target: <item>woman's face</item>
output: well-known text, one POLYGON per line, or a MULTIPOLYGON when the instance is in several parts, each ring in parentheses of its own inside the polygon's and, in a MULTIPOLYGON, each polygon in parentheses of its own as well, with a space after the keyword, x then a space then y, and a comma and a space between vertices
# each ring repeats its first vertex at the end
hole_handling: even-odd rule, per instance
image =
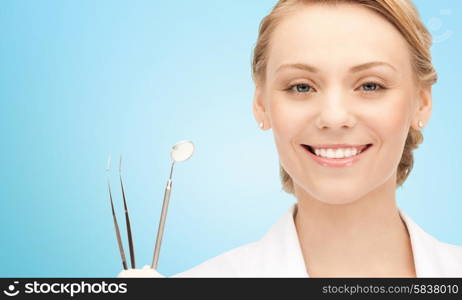
POLYGON ((388 182, 395 186, 396 172, 410 127, 417 129, 417 120, 427 121, 430 115, 431 101, 431 88, 420 91, 417 87, 411 64, 411 56, 406 42, 397 29, 382 17, 367 8, 358 5, 344 4, 336 6, 314 4, 308 5, 285 17, 272 34, 264 84, 257 87, 254 102, 254 111, 257 122, 264 121, 266 128, 272 128, 281 164, 294 181, 295 189, 325 203, 332 204, 348 203, 359 199, 388 182), (362 147, 352 147, 373 144, 360 154, 341 159, 337 158, 323 159, 310 152, 305 145, 324 156, 336 155, 340 156, 351 155, 362 147), (335 150, 340 145, 341 150, 335 150))

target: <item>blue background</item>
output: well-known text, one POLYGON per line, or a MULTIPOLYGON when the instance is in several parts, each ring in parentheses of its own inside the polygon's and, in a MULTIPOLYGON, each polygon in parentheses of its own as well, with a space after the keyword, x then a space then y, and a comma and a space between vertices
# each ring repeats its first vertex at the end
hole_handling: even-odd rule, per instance
MULTIPOLYGON (((115 163, 121 153, 124 158, 124 176, 135 241, 138 268, 151 262, 164 188, 170 167, 169 148, 179 140, 193 140, 197 151, 190 160, 175 166, 174 184, 159 265, 160 272, 168 276, 183 271, 227 250, 258 239, 296 200, 281 190, 278 174, 278 158, 271 131, 260 132, 251 112, 253 89, 250 70, 251 52, 256 40, 259 21, 275 5, 275 0, 241 1, 41 1, 5 0, 0 7, 0 132, 2 140, 0 154, 0 277, 115 277, 121 269, 107 192, 105 166, 110 152, 115 163)), ((434 87, 433 118, 424 130, 425 142, 415 153, 416 164, 404 187, 398 190, 398 205, 429 233, 446 242, 462 245, 462 200, 461 143, 460 92, 462 1, 419 1, 415 3, 436 41, 432 49, 439 80, 434 87)), ((119 220, 128 254, 116 167, 113 163, 111 177, 119 220)))

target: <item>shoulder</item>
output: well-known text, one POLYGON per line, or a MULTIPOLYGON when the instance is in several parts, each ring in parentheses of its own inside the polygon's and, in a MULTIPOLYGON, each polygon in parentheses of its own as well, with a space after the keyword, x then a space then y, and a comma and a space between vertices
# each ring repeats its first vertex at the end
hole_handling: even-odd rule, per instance
POLYGON ((258 240, 254 242, 249 243, 227 251, 204 262, 190 269, 172 276, 173 277, 250 277, 259 275, 256 267, 258 264, 260 249, 261 247, 258 240))
POLYGON ((445 271, 444 276, 451 277, 462 277, 462 246, 452 244, 448 243, 435 239, 435 247, 437 250, 439 260, 443 267, 445 271))
POLYGON ((172 277, 307 277, 307 274, 296 231, 293 219, 293 214, 296 206, 292 205, 285 214, 280 217, 259 240, 253 242, 227 251, 202 263, 195 267, 184 272, 178 274, 172 277))
POLYGON ((415 264, 418 277, 462 277, 462 246, 460 246, 444 242, 433 236, 427 232, 421 227, 415 223, 411 217, 401 211, 401 214, 407 226, 410 235, 414 259, 415 264))

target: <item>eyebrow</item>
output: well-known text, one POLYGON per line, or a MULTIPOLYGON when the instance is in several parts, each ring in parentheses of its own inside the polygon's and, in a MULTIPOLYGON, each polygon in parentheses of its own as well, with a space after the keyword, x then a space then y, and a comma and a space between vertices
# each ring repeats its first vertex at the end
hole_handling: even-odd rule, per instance
MULTIPOLYGON (((370 62, 351 67, 349 71, 352 73, 360 72, 361 71, 378 66, 386 66, 391 68, 396 71, 396 68, 392 65, 388 63, 379 61, 373 61, 371 62, 370 62)), ((300 63, 293 63, 291 64, 285 64, 280 66, 276 71, 276 73, 282 70, 282 69, 291 68, 297 69, 314 73, 318 73, 321 71, 315 67, 311 65, 300 63)))

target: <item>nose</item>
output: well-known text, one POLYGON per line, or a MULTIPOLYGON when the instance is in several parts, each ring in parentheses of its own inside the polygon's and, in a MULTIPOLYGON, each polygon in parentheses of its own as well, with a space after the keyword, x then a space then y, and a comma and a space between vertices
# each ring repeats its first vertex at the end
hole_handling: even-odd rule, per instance
POLYGON ((332 92, 323 97, 319 102, 319 110, 318 115, 316 118, 316 127, 320 129, 337 129, 350 128, 354 126, 356 122, 356 120, 352 112, 352 108, 348 101, 347 97, 340 92, 332 92))

